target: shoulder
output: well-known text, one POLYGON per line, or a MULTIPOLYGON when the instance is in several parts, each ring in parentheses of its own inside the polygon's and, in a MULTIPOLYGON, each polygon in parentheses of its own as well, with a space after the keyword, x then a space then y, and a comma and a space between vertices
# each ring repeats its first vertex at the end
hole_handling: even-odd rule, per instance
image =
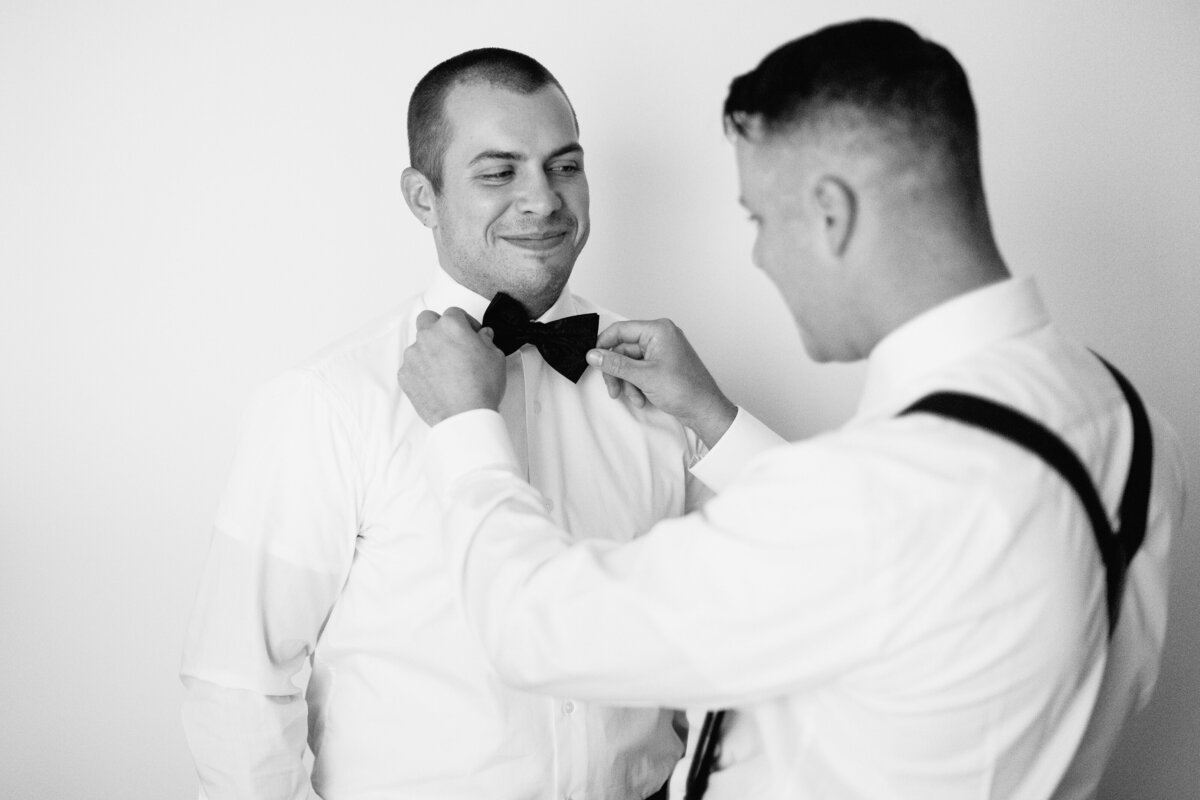
POLYGON ((399 365, 398 360, 407 342, 416 312, 412 301, 374 319, 309 356, 295 365, 294 369, 306 370, 323 376, 334 385, 344 385, 348 388, 357 382, 377 375, 381 369, 390 371, 393 376, 399 365))
POLYGON ((399 391, 395 377, 411 327, 412 303, 407 304, 373 320, 272 377, 257 388, 250 405, 250 417, 265 422, 274 415, 296 424, 330 419, 351 428, 361 426, 360 420, 381 403, 387 404, 394 401, 399 391))
POLYGON ((753 460, 724 495, 741 508, 761 509, 781 518, 824 520, 835 530, 867 533, 935 531, 939 527, 932 522, 947 515, 962 515, 969 505, 1004 506, 1009 492, 1024 490, 1011 476, 1021 453, 997 445, 987 432, 958 426, 930 415, 915 415, 850 425, 831 432, 772 448, 753 460))
POLYGON ((1185 511, 1187 488, 1191 480, 1180 437, 1166 417, 1153 407, 1147 409, 1152 431, 1152 451, 1154 458, 1153 486, 1167 509, 1175 518, 1177 527, 1181 526, 1185 511))
POLYGON ((396 377, 405 349, 411 343, 415 330, 415 319, 422 307, 418 298, 411 298, 399 307, 370 321, 358 329, 325 347, 295 365, 292 370, 307 372, 327 385, 330 391, 344 398, 348 404, 355 405, 367 398, 383 397, 391 401, 399 392, 396 377))

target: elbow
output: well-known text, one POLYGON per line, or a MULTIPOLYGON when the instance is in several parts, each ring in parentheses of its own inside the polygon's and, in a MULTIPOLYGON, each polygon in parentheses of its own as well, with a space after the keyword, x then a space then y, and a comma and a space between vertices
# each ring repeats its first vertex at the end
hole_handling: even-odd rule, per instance
POLYGON ((508 687, 532 693, 553 693, 556 679, 562 676, 554 674, 556 659, 506 625, 497 635, 491 638, 483 638, 482 643, 486 658, 496 676, 508 687))

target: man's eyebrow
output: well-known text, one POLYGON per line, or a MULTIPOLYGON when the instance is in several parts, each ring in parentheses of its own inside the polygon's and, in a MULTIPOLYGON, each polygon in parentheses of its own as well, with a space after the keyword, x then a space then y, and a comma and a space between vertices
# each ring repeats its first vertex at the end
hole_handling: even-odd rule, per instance
POLYGON ((477 154, 468 164, 469 167, 483 161, 495 160, 518 161, 523 161, 526 157, 521 154, 513 152, 493 150, 488 150, 477 154))
MULTIPOLYGON (((472 166, 480 162, 494 160, 522 162, 527 159, 524 154, 508 151, 488 150, 477 154, 467 165, 472 166)), ((571 153, 582 153, 584 148, 577 142, 572 142, 557 149, 549 154, 548 158, 554 158, 571 153)))
POLYGON ((549 157, 553 158, 564 155, 574 153, 583 154, 583 147, 577 142, 572 142, 557 149, 551 153, 549 157))

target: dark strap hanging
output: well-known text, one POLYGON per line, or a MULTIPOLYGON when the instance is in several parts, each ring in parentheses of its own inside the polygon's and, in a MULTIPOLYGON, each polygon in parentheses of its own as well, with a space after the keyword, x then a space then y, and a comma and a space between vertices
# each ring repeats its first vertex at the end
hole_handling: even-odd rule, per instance
POLYGON ((726 710, 707 711, 696 746, 685 786, 684 800, 700 800, 707 789, 709 777, 712 771, 719 752, 722 725, 726 714, 726 710))
POLYGON ((1113 531, 1102 501, 1085 468, 1073 451, 1057 436, 1040 423, 1014 409, 981 397, 957 392, 937 392, 924 397, 903 411, 901 415, 920 412, 931 413, 983 428, 1018 444, 1039 456, 1069 483, 1078 495, 1090 520, 1097 545, 1106 570, 1107 604, 1110 638, 1117 624, 1121 596, 1127 568, 1145 537, 1151 480, 1152 440, 1148 418, 1144 406, 1134 388, 1114 366, 1101 359, 1121 388, 1131 411, 1134 436, 1130 470, 1119 508, 1119 530, 1113 531))

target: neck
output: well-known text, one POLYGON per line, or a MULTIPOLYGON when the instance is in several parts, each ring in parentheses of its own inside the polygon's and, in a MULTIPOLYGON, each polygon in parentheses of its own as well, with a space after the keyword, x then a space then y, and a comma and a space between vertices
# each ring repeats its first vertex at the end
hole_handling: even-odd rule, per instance
POLYGON ((547 312, 557 301, 565 287, 556 292, 550 287, 544 287, 541 291, 513 285, 509 282, 469 275, 442 264, 442 270, 455 282, 490 302, 498 292, 503 292, 520 302, 530 315, 530 319, 537 319, 547 312))
POLYGON ((881 283, 882 291, 869 296, 874 300, 866 316, 876 322, 860 345, 861 356, 866 357, 880 340, 902 325, 931 309, 959 296, 1010 277, 1010 273, 990 235, 970 241, 958 241, 949 246, 927 247, 916 253, 900 254, 888 264, 887 271, 890 279, 881 283))

